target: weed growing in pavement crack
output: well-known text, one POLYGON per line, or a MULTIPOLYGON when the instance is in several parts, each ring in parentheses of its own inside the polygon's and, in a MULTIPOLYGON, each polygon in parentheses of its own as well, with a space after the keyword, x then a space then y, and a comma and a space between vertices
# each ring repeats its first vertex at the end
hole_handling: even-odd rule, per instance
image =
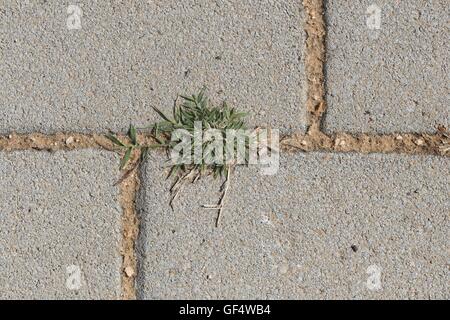
POLYGON ((129 127, 128 136, 130 143, 126 143, 121 141, 117 136, 112 133, 105 136, 114 144, 124 151, 124 154, 120 162, 120 170, 124 169, 130 161, 134 150, 140 149, 141 156, 139 160, 135 162, 133 166, 125 172, 116 184, 119 184, 129 176, 139 165, 143 161, 147 155, 148 149, 150 147, 140 145, 137 138, 137 132, 136 128, 132 125, 129 127))
MULTIPOLYGON (((237 111, 223 102, 221 106, 211 106, 203 88, 197 95, 179 97, 184 101, 179 106, 175 100, 173 108, 172 117, 167 116, 157 108, 153 107, 162 120, 147 128, 142 128, 156 142, 144 148, 137 140, 137 132, 135 127, 131 126, 128 135, 131 144, 122 143, 115 135, 108 135, 109 139, 116 145, 125 151, 119 168, 124 169, 132 155, 134 149, 141 149, 141 158, 145 156, 149 148, 164 148, 168 153, 176 151, 183 141, 183 136, 179 135, 180 131, 191 138, 198 134, 198 126, 200 125, 200 133, 203 137, 208 130, 214 130, 228 147, 227 142, 231 142, 232 149, 221 148, 217 149, 213 147, 216 139, 203 139, 200 146, 201 150, 196 149, 196 144, 189 144, 188 150, 184 157, 194 158, 194 162, 190 161, 172 162, 168 177, 176 177, 170 189, 171 195, 170 205, 173 210, 173 203, 187 182, 195 182, 203 175, 211 175, 215 178, 224 178, 221 188, 221 195, 216 205, 203 205, 204 208, 218 211, 216 226, 219 225, 225 200, 230 184, 231 172, 237 163, 235 156, 238 152, 238 145, 233 143, 236 136, 230 136, 229 132, 247 132, 245 123, 243 119, 247 114, 237 111), (224 158, 222 152, 233 153, 227 161, 211 161, 211 159, 224 158)), ((250 139, 244 139, 244 150, 240 149, 244 164, 248 164, 250 144, 250 139)), ((138 160, 133 167, 126 172, 120 181, 130 174, 142 161, 138 160)))
POLYGON ((140 145, 137 140, 137 133, 136 128, 132 125, 131 124, 128 132, 128 136, 130 140, 131 144, 128 144, 121 141, 113 134, 112 133, 105 136, 116 145, 125 150, 125 153, 120 163, 120 171, 121 169, 122 171, 129 161, 131 157, 133 150, 138 148, 141 146, 140 145))

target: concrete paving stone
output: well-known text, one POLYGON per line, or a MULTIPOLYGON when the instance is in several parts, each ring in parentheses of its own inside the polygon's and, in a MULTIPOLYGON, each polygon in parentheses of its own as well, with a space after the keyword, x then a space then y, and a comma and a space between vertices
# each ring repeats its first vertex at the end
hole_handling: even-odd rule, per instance
POLYGON ((130 121, 140 126, 151 124, 158 119, 151 105, 170 112, 177 94, 192 94, 206 85, 213 100, 219 103, 224 99, 233 105, 251 113, 250 121, 253 126, 267 124, 286 130, 303 130, 306 124, 305 97, 303 9, 300 1, 248 0, 129 1, 125 6, 121 1, 34 1, 20 2, 7 0, 0 5, 0 125, 0 133, 17 132, 93 131, 126 129, 130 121), (67 10, 72 3, 77 3, 83 14, 67 10), (67 22, 72 27, 76 26, 80 15, 81 29, 68 29, 67 22))
POLYGON ((0 224, 0 299, 118 299, 121 291, 120 275, 121 261, 119 250, 121 235, 121 210, 118 200, 118 188, 113 186, 117 175, 118 159, 114 154, 102 151, 85 150, 77 151, 49 153, 45 152, 27 151, 0 154, 0 224))
POLYGON ((448 0, 413 0, 403 1, 381 0, 359 0, 353 1, 335 0, 326 2, 327 40, 326 83, 328 108, 324 125, 325 130, 329 132, 342 131, 376 133, 407 132, 435 132, 438 125, 450 126, 449 92, 449 74, 450 31, 448 24, 450 9, 448 0), (378 5, 381 20, 380 29, 376 29, 376 18, 377 10, 370 6, 378 5))
POLYGON ((164 179, 161 156, 152 156, 143 168, 141 193, 138 202, 141 230, 138 246, 139 268, 137 284, 138 296, 145 299, 179 298, 188 299, 285 299, 324 298, 337 299, 450 298, 448 259, 449 227, 449 159, 429 156, 334 154, 313 153, 282 156, 279 171, 275 176, 262 176, 255 167, 238 169, 232 178, 232 184, 220 228, 215 228, 216 212, 200 208, 202 204, 213 204, 218 198, 219 181, 204 179, 188 186, 176 202, 173 213, 168 205, 170 181, 164 179))

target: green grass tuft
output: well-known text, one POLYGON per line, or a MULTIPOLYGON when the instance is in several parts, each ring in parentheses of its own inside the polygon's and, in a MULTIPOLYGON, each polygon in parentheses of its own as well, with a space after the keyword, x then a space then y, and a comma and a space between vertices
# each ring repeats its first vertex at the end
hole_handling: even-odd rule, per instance
MULTIPOLYGON (((182 140, 180 139, 172 139, 174 131, 178 129, 185 129, 189 134, 194 135, 194 126, 195 122, 201 122, 203 131, 209 129, 218 129, 223 136, 224 146, 227 142, 227 137, 226 130, 230 129, 237 130, 247 130, 246 125, 243 119, 247 113, 238 112, 233 108, 228 106, 225 102, 219 107, 211 106, 208 98, 205 93, 205 89, 202 89, 197 95, 187 96, 180 96, 183 100, 182 104, 177 106, 175 102, 171 118, 156 108, 153 109, 161 116, 162 120, 151 127, 151 135, 155 140, 158 147, 172 149, 182 140)), ((172 166, 169 176, 193 171, 202 174, 208 171, 212 173, 214 177, 225 176, 232 165, 231 163, 208 163, 206 159, 209 155, 204 152, 212 140, 202 142, 202 159, 201 163, 193 164, 176 164, 172 166)), ((191 156, 194 157, 194 146, 192 146, 191 156)), ((245 157, 248 157, 247 151, 245 157)), ((222 158, 225 159, 225 153, 222 158)), ((246 144, 248 148, 248 142, 246 144)))
MULTIPOLYGON (((173 208, 173 202, 181 191, 184 184, 188 181, 194 182, 204 174, 211 174, 215 177, 226 177, 221 189, 222 195, 216 205, 203 205, 204 208, 219 210, 215 226, 218 226, 223 208, 225 199, 230 183, 231 168, 236 164, 234 159, 237 154, 237 144, 234 143, 235 135, 228 137, 227 130, 234 130, 238 134, 247 130, 244 120, 246 114, 229 107, 225 102, 220 106, 211 106, 203 88, 197 95, 187 96, 180 96, 183 101, 179 106, 176 100, 173 108, 172 117, 167 116, 157 108, 153 107, 162 120, 147 128, 150 129, 150 135, 155 141, 155 145, 145 146, 141 145, 138 141, 137 129, 131 124, 128 133, 129 143, 122 142, 116 135, 110 134, 106 136, 112 143, 124 151, 124 155, 121 160, 120 165, 121 170, 125 169, 135 149, 139 149, 142 157, 129 169, 125 173, 117 183, 123 182, 139 165, 147 155, 149 149, 162 148, 171 151, 180 143, 182 138, 173 134, 177 129, 184 129, 190 136, 194 136, 196 122, 202 122, 202 136, 204 131, 210 129, 216 129, 222 136, 224 148, 221 159, 226 159, 226 152, 232 152, 232 160, 227 162, 215 163, 208 160, 215 156, 216 148, 210 148, 212 154, 205 152, 214 139, 207 139, 202 141, 201 161, 197 163, 175 164, 170 168, 169 176, 176 176, 175 181, 170 190, 172 197, 169 205, 173 208), (232 138, 233 149, 229 150, 227 143, 232 138)), ((249 152, 249 140, 245 139, 244 161, 248 164, 249 152)), ((191 160, 194 156, 194 145, 192 142, 191 153, 191 160)))

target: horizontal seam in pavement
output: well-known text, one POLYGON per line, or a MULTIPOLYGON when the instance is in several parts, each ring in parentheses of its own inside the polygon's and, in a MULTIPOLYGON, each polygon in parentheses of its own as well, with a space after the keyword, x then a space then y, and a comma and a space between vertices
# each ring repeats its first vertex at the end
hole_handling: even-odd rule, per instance
MULTIPOLYGON (((339 132, 329 135, 322 132, 313 132, 309 131, 306 135, 297 133, 283 136, 280 143, 281 150, 290 151, 298 150, 304 152, 316 151, 333 152, 387 153, 426 154, 447 156, 440 151, 440 147, 450 144, 449 135, 445 132, 438 132, 434 134, 420 133, 402 133, 373 135, 375 134, 352 134, 344 132, 339 132)), ((37 133, 17 135, 0 136, 0 151, 9 152, 23 150, 39 150, 52 152, 58 150, 103 149, 112 152, 116 151, 114 145, 102 134, 60 133, 49 135, 37 133)), ((154 144, 152 137, 141 134, 139 138, 142 146, 154 144)), ((122 134, 119 138, 126 140, 126 136, 122 134)))

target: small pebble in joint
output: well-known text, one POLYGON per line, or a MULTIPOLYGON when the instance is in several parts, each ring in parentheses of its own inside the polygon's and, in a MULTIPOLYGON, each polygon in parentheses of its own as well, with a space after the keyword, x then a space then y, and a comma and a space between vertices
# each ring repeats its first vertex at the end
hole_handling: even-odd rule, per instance
POLYGON ((399 140, 403 140, 403 137, 400 135, 399 135, 395 137, 397 138, 395 139, 399 140))
POLYGON ((74 138, 71 136, 67 138, 65 142, 68 146, 69 145, 73 143, 74 142, 74 138))
POLYGON ((132 267, 128 266, 129 267, 126 267, 124 271, 127 277, 132 277, 134 275, 134 271, 132 267))
POLYGON ((421 146, 425 144, 424 140, 422 139, 417 139, 415 143, 419 146, 421 146))
POLYGON ((339 139, 341 138, 336 138, 335 142, 335 146, 344 146, 346 145, 346 141, 344 140, 339 139))

